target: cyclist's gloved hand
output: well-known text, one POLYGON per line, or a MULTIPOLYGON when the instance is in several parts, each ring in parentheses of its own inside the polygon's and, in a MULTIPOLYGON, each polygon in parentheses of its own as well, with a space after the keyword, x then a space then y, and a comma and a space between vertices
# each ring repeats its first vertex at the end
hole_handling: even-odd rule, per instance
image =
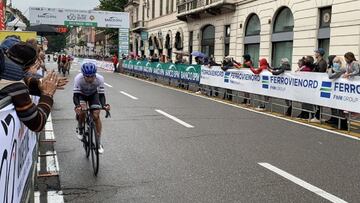
POLYGON ((105 104, 103 107, 106 111, 110 111, 110 105, 109 104, 105 104))
POLYGON ((81 113, 82 109, 81 105, 77 106, 76 106, 74 110, 75 110, 76 114, 80 115, 79 114, 81 113))

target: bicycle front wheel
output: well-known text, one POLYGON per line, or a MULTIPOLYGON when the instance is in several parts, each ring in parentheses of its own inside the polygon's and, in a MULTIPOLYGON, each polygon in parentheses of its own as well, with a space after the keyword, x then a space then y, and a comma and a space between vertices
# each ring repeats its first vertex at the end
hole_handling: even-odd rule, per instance
POLYGON ((99 145, 98 136, 97 138, 96 133, 95 126, 91 126, 90 129, 89 135, 90 139, 91 151, 91 157, 93 169, 94 175, 97 176, 99 169, 99 155, 98 148, 99 150, 99 145))

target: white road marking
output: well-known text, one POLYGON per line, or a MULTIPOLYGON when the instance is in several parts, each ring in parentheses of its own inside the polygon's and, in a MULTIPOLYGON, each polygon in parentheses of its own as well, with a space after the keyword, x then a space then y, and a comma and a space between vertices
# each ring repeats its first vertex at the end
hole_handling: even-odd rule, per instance
POLYGON ((277 174, 306 189, 330 201, 331 202, 341 203, 345 203, 347 202, 323 190, 292 175, 268 163, 257 163, 260 165, 277 174))
POLYGON ((59 165, 56 152, 54 151, 49 151, 45 153, 50 156, 46 156, 46 171, 49 172, 57 172, 61 171, 59 169, 59 165), (54 154, 54 156, 52 156, 50 155, 54 154))
POLYGON ((259 114, 260 114, 283 120, 301 125, 309 127, 334 134, 342 136, 348 138, 358 141, 360 141, 360 138, 346 134, 327 129, 312 125, 293 120, 288 118, 276 116, 276 115, 269 114, 265 112, 260 112, 255 110, 240 106, 241 105, 233 104, 229 103, 215 99, 207 97, 203 95, 199 95, 189 92, 184 91, 176 88, 170 87, 164 85, 149 81, 144 80, 123 74, 121 74, 122 76, 130 78, 136 80, 140 81, 157 86, 169 89, 180 92, 186 94, 198 97, 209 100, 215 102, 231 106, 237 108, 252 112, 259 114))
POLYGON ((129 97, 130 98, 134 100, 138 100, 138 98, 127 93, 123 91, 120 91, 120 93, 124 95, 129 97))
POLYGON ((45 131, 45 139, 48 140, 55 140, 55 137, 53 132, 51 131, 45 131))
POLYGON ((34 194, 34 203, 40 203, 40 192, 39 191, 35 191, 34 194))
POLYGON ((47 194, 47 202, 56 203, 64 203, 64 199, 62 193, 62 191, 48 191, 47 194))
POLYGON ((109 85, 111 84, 104 83, 105 85, 111 88, 114 86, 109 85))
POLYGON ((157 111, 158 113, 163 115, 169 118, 182 125, 188 128, 193 128, 195 127, 191 125, 171 115, 161 110, 155 109, 156 113, 157 111))

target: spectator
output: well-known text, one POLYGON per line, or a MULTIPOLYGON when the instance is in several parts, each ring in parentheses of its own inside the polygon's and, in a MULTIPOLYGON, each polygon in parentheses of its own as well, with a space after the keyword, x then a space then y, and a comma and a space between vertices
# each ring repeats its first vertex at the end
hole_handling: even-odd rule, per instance
MULTIPOLYGON (((14 106, 18 116, 21 121, 31 130, 36 132, 40 132, 43 128, 46 123, 47 118, 51 110, 53 103, 52 97, 55 92, 58 81, 56 74, 52 72, 42 80, 42 82, 39 87, 41 91, 41 95, 40 97, 39 104, 35 105, 31 100, 28 88, 25 84, 19 81, 8 79, 4 79, 2 74, 1 76, 0 85, 0 100, 7 98, 10 98, 14 106)), ((5 63, 4 70, 8 69, 17 68, 23 69, 23 67, 33 65, 37 58, 36 50, 30 46, 23 44, 16 44, 9 49, 8 55, 8 59, 14 63, 10 66, 5 63)))
POLYGON ((3 41, 0 46, 0 50, 1 48, 4 53, 9 49, 9 48, 15 44, 19 43, 21 41, 18 39, 13 37, 9 37, 4 40, 3 41))
POLYGON ((296 72, 302 71, 301 70, 305 65, 305 57, 303 57, 297 61, 299 62, 297 63, 298 67, 295 71, 296 72))
MULTIPOLYGON (((303 62, 303 66, 298 69, 298 71, 305 72, 312 72, 313 70, 314 62, 314 58, 311 56, 306 56, 301 59, 302 61, 299 60, 299 65, 302 65, 303 62)), ((311 104, 306 103, 302 103, 302 109, 307 110, 309 110, 307 111, 301 111, 301 112, 297 117, 297 119, 309 119, 310 115, 309 112, 310 111, 313 111, 313 105, 311 104)))
POLYGON ((229 69, 235 68, 239 69, 242 65, 236 61, 231 57, 228 56, 223 58, 225 59, 222 61, 221 68, 223 71, 227 71, 229 69))
POLYGON ((354 76, 359 75, 360 69, 360 64, 357 62, 355 57, 353 53, 352 52, 348 52, 343 56, 345 57, 346 65, 346 71, 343 76, 345 78, 350 78, 354 76))
POLYGON ((201 58, 197 56, 196 55, 195 60, 196 64, 199 65, 203 65, 204 63, 202 59, 203 58, 201 58))
POLYGON ((176 57, 175 64, 186 64, 187 62, 183 57, 183 55, 181 54, 177 54, 176 57))
POLYGON ((117 72, 117 70, 118 58, 116 54, 114 54, 112 58, 112 62, 114 67, 114 72, 117 72))
MULTIPOLYGON (((264 58, 263 58, 259 60, 259 66, 258 68, 254 68, 251 63, 250 65, 249 63, 250 69, 253 73, 257 75, 259 74, 264 70, 268 69, 270 67, 266 59, 264 58)), ((255 109, 263 111, 266 108, 264 103, 262 103, 255 109)), ((268 102, 270 98, 266 96, 264 96, 264 101, 268 102)))
MULTIPOLYGON (((286 58, 282 58, 280 62, 280 66, 276 68, 277 67, 273 68, 269 67, 268 70, 270 72, 274 75, 279 75, 285 72, 286 71, 291 71, 291 67, 288 59, 286 58)), ((288 108, 285 114, 287 116, 291 116, 292 108, 292 101, 286 100, 285 101, 285 102, 288 107, 288 108)))
MULTIPOLYGON (((327 64, 324 58, 323 58, 325 54, 325 50, 322 48, 318 48, 320 49, 315 50, 315 56, 316 62, 314 63, 314 67, 313 72, 316 72, 325 73, 327 69, 327 64)), ((322 122, 320 120, 320 106, 316 106, 315 104, 314 109, 315 107, 316 111, 315 115, 312 114, 312 118, 313 117, 310 121, 311 122, 318 123, 322 122)))
MULTIPOLYGON (((243 57, 243 63, 242 67, 245 68, 249 68, 253 66, 252 59, 251 61, 251 56, 248 54, 244 54, 243 57)), ((245 92, 244 95, 245 98, 243 102, 241 103, 243 104, 250 105, 251 101, 250 98, 250 94, 245 92)))
POLYGON ((332 61, 329 64, 327 72, 329 77, 329 79, 336 79, 341 77, 346 71, 345 65, 346 65, 344 61, 341 57, 337 57, 334 55, 330 55, 329 57, 329 61, 332 61))
POLYGON ((169 63, 173 63, 171 57, 169 56, 166 57, 166 62, 169 63))
MULTIPOLYGON (((332 55, 328 57, 329 61, 329 65, 328 70, 329 79, 336 79, 341 77, 346 71, 345 67, 345 63, 343 59, 341 57, 337 57, 333 55, 332 55)), ((344 111, 336 109, 331 108, 331 111, 332 115, 336 115, 341 117, 345 117, 344 111)), ((330 119, 325 122, 327 123, 334 126, 335 127, 337 127, 339 121, 337 118, 333 117, 330 118, 330 119)), ((340 122, 340 129, 343 130, 348 130, 347 119, 341 119, 340 122)))
POLYGON ((325 50, 322 48, 320 48, 314 51, 315 53, 315 57, 316 61, 314 65, 314 70, 312 71, 316 72, 320 72, 325 73, 327 69, 327 64, 325 59, 323 58, 325 54, 325 50))
POLYGON ((151 58, 151 62, 159 62, 159 59, 157 54, 154 54, 151 58))
POLYGON ((251 65, 248 66, 250 66, 250 70, 255 74, 257 75, 261 73, 264 70, 268 69, 270 67, 266 59, 264 58, 263 58, 259 60, 259 66, 258 68, 254 68, 251 63, 251 65))

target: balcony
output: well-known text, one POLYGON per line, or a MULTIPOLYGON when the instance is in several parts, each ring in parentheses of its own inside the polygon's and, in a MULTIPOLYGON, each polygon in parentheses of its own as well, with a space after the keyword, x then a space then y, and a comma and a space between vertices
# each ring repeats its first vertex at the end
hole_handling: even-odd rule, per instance
POLYGON ((145 22, 141 20, 137 21, 133 23, 132 22, 132 26, 131 31, 134 32, 139 32, 139 33, 144 30, 146 29, 145 26, 145 22))
POLYGON ((211 16, 220 15, 225 13, 234 12, 236 8, 234 0, 177 0, 177 9, 178 13, 177 18, 180 20, 184 21, 188 21, 189 18, 194 19, 198 19, 211 16))

